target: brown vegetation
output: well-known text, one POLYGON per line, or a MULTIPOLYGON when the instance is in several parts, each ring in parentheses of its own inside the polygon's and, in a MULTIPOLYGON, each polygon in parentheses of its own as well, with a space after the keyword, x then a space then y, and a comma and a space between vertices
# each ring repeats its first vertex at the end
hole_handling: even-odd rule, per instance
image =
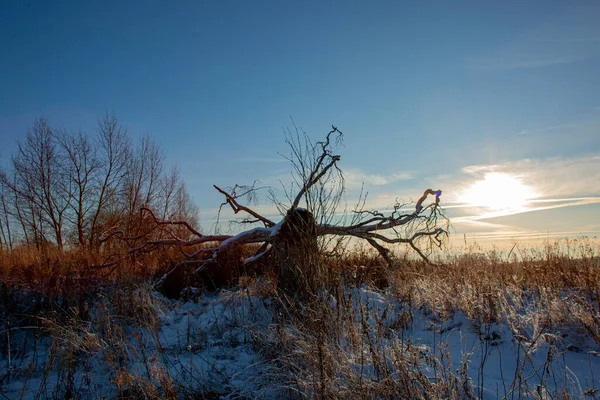
MULTIPOLYGON (((471 398, 475 394, 464 384, 470 378, 447 369, 443 360, 434 355, 423 356, 419 347, 401 339, 412 323, 415 313, 423 313, 440 326, 458 312, 483 327, 502 322, 509 325, 516 338, 522 341, 525 354, 546 340, 560 340, 562 333, 581 335, 600 343, 600 317, 598 313, 600 270, 597 245, 586 238, 549 243, 532 249, 518 247, 511 254, 475 249, 453 255, 437 266, 407 257, 402 258, 402 266, 388 266, 374 251, 357 249, 342 256, 322 258, 323 268, 331 272, 322 283, 323 291, 317 298, 301 303, 290 303, 275 290, 276 277, 266 279, 251 273, 238 278, 231 292, 241 303, 257 296, 273 303, 271 329, 250 326, 243 315, 238 321, 267 365, 264 385, 277 388, 278 395, 294 398, 471 398), (367 300, 357 300, 355 288, 384 288, 403 310, 384 329, 381 311, 367 300), (425 363, 436 370, 435 379, 424 375, 419 367, 425 363), (368 379, 355 368, 358 360, 364 368, 375 368, 368 379)), ((1 328, 0 358, 17 351, 25 337, 30 341, 50 337, 56 342, 55 357, 45 368, 64 370, 61 392, 83 390, 70 384, 68 371, 81 368, 93 354, 99 354, 118 371, 113 383, 121 397, 136 396, 152 398, 220 395, 174 376, 159 354, 148 355, 146 368, 151 374, 140 374, 128 369, 126 361, 131 356, 124 333, 135 325, 159 332, 161 300, 153 295, 146 272, 137 268, 121 280, 117 273, 95 276, 95 286, 86 288, 80 281, 67 279, 69 265, 77 260, 76 253, 49 268, 46 260, 33 247, 17 249, 12 255, 2 254, 0 275, 3 281, 1 305, 3 324, 1 328), (33 271, 39 286, 23 285, 25 271, 33 271), (35 336, 23 336, 19 332, 35 332, 35 336)), ((567 388, 562 393, 563 398, 578 398, 581 392, 567 388)), ((509 376, 506 384, 508 392, 520 390, 509 376)), ((224 322, 223 330, 231 329, 232 321, 224 322)), ((189 299, 198 298, 201 294, 190 292, 189 299)), ((395 305, 385 306, 391 311, 395 305)))
MULTIPOLYGON (((296 182, 287 194, 289 204, 274 200, 283 218, 277 223, 241 203, 257 189, 237 185, 228 190, 215 187, 225 198, 224 205, 247 216, 242 222, 262 224, 233 235, 204 235, 196 226, 195 211, 176 172, 164 174, 159 150, 146 137, 135 150, 116 121, 108 117, 100 122, 98 141, 52 129, 44 119, 37 122, 9 168, 0 175, 0 358, 9 368, 0 378, 0 389, 13 378, 12 360, 31 344, 51 343, 38 397, 48 397, 48 371, 59 371, 54 397, 76 397, 93 392, 90 375, 75 385, 75 377, 95 355, 114 372, 111 382, 119 398, 201 398, 224 395, 253 397, 245 392, 220 393, 203 386, 208 373, 189 365, 182 376, 174 376, 169 351, 161 346, 160 327, 163 310, 181 305, 156 294, 158 288, 168 297, 200 302, 213 288, 228 287, 220 293, 231 298, 231 319, 213 323, 220 343, 228 337, 227 330, 238 330, 266 365, 260 384, 273 389, 277 396, 308 398, 474 398, 473 385, 466 372, 453 371, 443 354, 426 354, 404 337, 418 311, 440 325, 460 312, 477 327, 506 323, 526 359, 540 342, 556 344, 567 330, 600 343, 600 269, 597 246, 586 238, 546 244, 541 248, 527 249, 517 242, 508 254, 473 247, 430 263, 428 246, 439 245, 447 229, 436 225, 445 219, 440 208, 440 192, 427 189, 412 207, 397 202, 389 215, 364 208, 364 197, 350 214, 341 217, 337 210, 343 190, 343 176, 337 165, 341 157, 332 152, 333 138, 342 134, 334 127, 323 142, 314 143, 298 133, 288 136, 296 182), (376 311, 362 293, 373 293, 384 288, 390 305, 376 311), (155 345, 149 354, 143 340, 134 335, 150 335, 155 345), (404 243, 419 259, 388 246, 404 243), (395 307, 403 308, 390 322, 384 315, 395 307), (266 325, 251 324, 261 308, 266 325), (365 246, 348 246, 347 237, 361 240, 365 246), (132 362, 143 366, 145 373, 130 369, 132 362), (435 372, 433 377, 422 373, 424 364, 435 372)), ((200 349, 207 332, 195 331, 189 324, 185 343, 175 350, 193 353, 200 349)), ((504 388, 507 397, 527 387, 522 369, 504 388)), ((575 398, 583 392, 561 387, 562 398, 575 398)), ((219 369, 211 365, 217 377, 227 383, 235 379, 219 369)), ((30 373, 41 373, 36 361, 30 373)), ((486 346, 491 339, 479 336, 486 346)))
POLYGON ((167 170, 160 148, 146 135, 137 145, 133 144, 125 129, 116 118, 107 115, 99 121, 95 135, 68 132, 61 128, 54 127, 43 117, 35 121, 24 142, 20 142, 17 154, 13 155, 6 170, 0 169, 0 249, 10 249, 24 245, 40 249, 54 246, 61 250, 65 249, 84 248, 93 252, 102 252, 113 245, 109 241, 113 237, 132 238, 147 234, 146 221, 140 213, 142 207, 150 209, 162 219, 186 220, 191 226, 197 227, 197 208, 193 204, 177 169, 167 170))
MULTIPOLYGON (((153 237, 142 235, 137 237, 143 243, 129 252, 151 252, 160 247, 193 248, 191 252, 182 251, 186 259, 176 265, 155 284, 159 289, 167 284, 169 293, 172 287, 181 286, 176 282, 191 274, 198 276, 217 264, 221 268, 222 260, 229 259, 235 249, 250 245, 259 245, 255 255, 241 259, 233 269, 252 268, 266 268, 276 272, 279 289, 288 297, 299 299, 316 297, 331 272, 323 266, 322 256, 333 248, 333 252, 343 250, 349 237, 369 244, 389 266, 394 264, 394 253, 389 246, 406 244, 428 263, 427 253, 434 246, 440 247, 448 229, 437 224, 447 221, 440 206, 441 190, 426 189, 414 205, 395 203, 391 212, 387 214, 365 208, 366 196, 361 196, 356 207, 349 213, 337 213, 344 190, 344 177, 338 165, 341 157, 334 153, 335 145, 341 141, 342 134, 334 125, 323 141, 313 143, 304 132, 288 133, 287 141, 291 152, 289 159, 292 165, 294 181, 286 194, 290 204, 279 201, 271 190, 270 197, 282 215, 282 219, 276 223, 247 205, 242 204, 243 199, 255 196, 259 187, 236 185, 228 191, 213 185, 225 198, 219 210, 227 204, 236 215, 241 212, 246 215, 241 224, 261 224, 234 235, 204 235, 191 227, 184 221, 172 221, 161 219, 150 209, 142 208, 152 226, 147 232, 153 233, 153 237), (187 227, 188 238, 179 236, 172 228, 187 227)), ((224 275, 231 275, 231 264, 224 263, 224 275)))

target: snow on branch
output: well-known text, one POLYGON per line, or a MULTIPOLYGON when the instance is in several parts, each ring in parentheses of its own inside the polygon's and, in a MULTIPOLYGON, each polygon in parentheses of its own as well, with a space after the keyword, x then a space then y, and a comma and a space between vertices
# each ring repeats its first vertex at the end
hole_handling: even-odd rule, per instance
MULTIPOLYGON (((181 266, 196 265, 195 274, 201 271, 208 265, 218 265, 233 250, 248 244, 260 244, 254 255, 238 261, 244 266, 259 262, 268 264, 290 262, 290 257, 301 257, 299 247, 306 246, 306 251, 312 251, 319 237, 352 237, 366 241, 371 246, 391 265, 393 256, 390 246, 400 244, 409 245, 424 261, 429 262, 426 252, 421 246, 426 239, 429 247, 433 245, 440 247, 448 233, 446 227, 439 226, 440 222, 448 222, 440 206, 441 190, 426 189, 410 209, 409 204, 396 202, 391 212, 384 213, 373 210, 365 210, 366 196, 360 198, 349 222, 347 214, 333 223, 344 190, 343 175, 337 164, 342 157, 332 151, 332 141, 340 142, 343 133, 333 126, 323 141, 312 143, 304 132, 286 136, 286 141, 292 151, 289 160, 293 166, 294 178, 291 191, 286 193, 290 206, 282 207, 283 203, 275 199, 282 215, 281 220, 277 223, 259 213, 250 206, 242 203, 241 199, 252 200, 258 190, 256 181, 250 186, 236 185, 228 191, 216 185, 212 186, 226 199, 219 208, 219 216, 223 206, 229 205, 233 213, 245 215, 241 223, 262 223, 262 227, 251 228, 234 235, 204 235, 185 221, 161 221, 148 207, 140 210, 149 223, 145 232, 135 237, 121 239, 133 244, 127 254, 151 252, 162 246, 178 247, 185 259, 158 280, 155 286, 160 286, 181 266), (304 198, 307 209, 299 207, 304 198)), ((294 265, 302 266, 302 260, 296 260, 294 265)), ((283 279, 286 275, 279 265, 283 279)), ((113 232, 113 236, 120 234, 113 232)))

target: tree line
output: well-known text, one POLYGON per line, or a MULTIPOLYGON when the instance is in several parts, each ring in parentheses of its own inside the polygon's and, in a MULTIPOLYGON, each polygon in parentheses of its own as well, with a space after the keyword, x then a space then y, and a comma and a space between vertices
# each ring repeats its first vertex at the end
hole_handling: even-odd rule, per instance
POLYGON ((0 171, 0 249, 10 249, 23 244, 39 247, 52 245, 60 249, 82 247, 98 250, 110 237, 131 238, 147 234, 148 223, 141 210, 146 207, 161 219, 186 221, 193 226, 198 226, 198 212, 177 169, 167 167, 164 156, 157 144, 147 135, 134 142, 117 118, 109 114, 99 120, 94 134, 68 132, 65 128, 53 127, 45 117, 36 119, 22 142, 18 142, 18 150, 0 171))

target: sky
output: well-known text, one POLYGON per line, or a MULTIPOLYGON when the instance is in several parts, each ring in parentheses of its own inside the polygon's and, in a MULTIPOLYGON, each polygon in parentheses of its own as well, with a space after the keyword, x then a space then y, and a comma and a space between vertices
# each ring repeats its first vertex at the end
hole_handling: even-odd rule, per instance
POLYGON ((51 124, 91 133, 102 114, 114 113, 132 134, 149 134, 163 149, 168 162, 180 170, 201 213, 202 226, 208 229, 223 198, 211 187, 260 182, 277 187, 290 179, 290 164, 279 154, 289 154, 283 131, 295 124, 315 140, 321 140, 333 124, 345 134, 339 166, 345 171, 348 203, 354 203, 363 184, 372 208, 386 211, 396 200, 415 201, 426 188, 443 189, 442 202, 451 218, 453 237, 488 242, 508 241, 521 238, 594 237, 600 233, 600 73, 600 3, 596 1, 343 1, 339 0, 239 1, 4 1, 0 2, 0 158, 8 159, 37 116, 46 116, 51 124))

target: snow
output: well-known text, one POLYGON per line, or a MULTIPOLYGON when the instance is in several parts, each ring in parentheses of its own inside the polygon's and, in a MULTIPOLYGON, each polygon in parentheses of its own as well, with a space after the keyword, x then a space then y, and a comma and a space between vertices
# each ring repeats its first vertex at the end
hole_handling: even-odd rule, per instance
MULTIPOLYGON (((205 294, 198 303, 172 301, 154 293, 159 328, 153 329, 129 326, 123 334, 122 350, 116 351, 105 344, 98 351, 89 353, 79 360, 81 364, 72 378, 81 398, 116 397, 117 393, 114 383, 118 371, 121 367, 135 377, 144 377, 161 374, 178 385, 193 386, 218 393, 225 393, 232 396, 254 390, 264 364, 252 347, 249 326, 267 326, 271 315, 267 311, 268 301, 258 297, 247 296, 242 292, 221 291, 205 294), (109 360, 113 353, 122 353, 120 360, 109 360)), ((55 382, 64 382, 64 368, 58 364, 48 372, 43 369, 57 353, 56 343, 46 336, 36 347, 27 349, 25 354, 13 356, 10 379, 1 372, 0 393, 9 398, 20 398, 29 399, 51 397, 62 397, 64 388, 56 388, 55 382)), ((8 370, 8 360, 3 358, 0 363, 0 372, 8 370)))
POLYGON ((242 232, 223 241, 219 246, 221 251, 225 251, 230 248, 237 243, 242 242, 245 240, 251 239, 259 237, 270 237, 273 231, 273 228, 257 227, 250 229, 242 232))
MULTIPOLYGON (((534 397, 549 398, 553 396, 538 393, 544 388, 553 393, 559 393, 565 388, 576 397, 584 397, 586 391, 600 389, 600 346, 582 332, 539 333, 527 332, 525 336, 513 331, 507 321, 483 323, 467 318, 462 312, 456 312, 447 320, 441 321, 427 309, 411 309, 411 323, 402 334, 402 340, 398 341, 398 332, 383 346, 387 352, 394 346, 418 346, 424 355, 433 355, 440 360, 447 360, 447 368, 458 376, 464 367, 475 396, 485 399, 534 397)), ((359 295, 361 303, 371 311, 370 326, 374 324, 373 318, 381 318, 388 329, 393 330, 394 322, 400 318, 403 306, 384 293, 363 287, 356 291, 355 297, 359 295)), ((436 374, 430 366, 424 365, 424 371, 432 380, 436 374)))
MULTIPOLYGON (((72 382, 72 392, 79 398, 117 397, 119 382, 122 388, 135 386, 135 382, 152 381, 163 388, 168 380, 176 390, 195 390, 220 394, 223 399, 244 397, 279 398, 281 382, 268 377, 276 365, 255 344, 257 335, 274 339, 276 309, 271 298, 255 295, 246 287, 203 294, 195 300, 184 302, 167 299, 156 293, 147 293, 156 321, 155 326, 111 323, 106 313, 98 306, 92 314, 96 321, 51 329, 59 338, 26 330, 15 330, 11 340, 15 344, 9 365, 6 355, 0 355, 0 393, 3 397, 28 399, 65 396, 65 382, 72 382), (69 376, 69 363, 76 363, 75 373, 69 376), (121 342, 111 341, 117 335, 121 342), (68 348, 79 349, 69 353, 68 348)), ((513 321, 478 322, 455 310, 445 321, 434 310, 412 307, 396 299, 391 293, 362 286, 346 289, 345 296, 350 303, 357 326, 368 326, 378 350, 390 359, 398 350, 415 355, 415 366, 433 382, 443 378, 454 379, 465 387, 465 396, 472 395, 486 399, 509 398, 553 398, 563 390, 582 398, 600 387, 600 347, 584 332, 576 330, 551 331, 515 330, 516 326, 527 327, 526 323, 517 324, 513 321)), ((377 379, 374 364, 365 364, 366 350, 357 351, 345 336, 336 345, 337 356, 345 360, 352 370, 367 378, 377 379)), ((325 293, 334 312, 340 306, 333 296, 325 293)), ((526 305, 519 318, 526 319, 531 305, 526 305)))

